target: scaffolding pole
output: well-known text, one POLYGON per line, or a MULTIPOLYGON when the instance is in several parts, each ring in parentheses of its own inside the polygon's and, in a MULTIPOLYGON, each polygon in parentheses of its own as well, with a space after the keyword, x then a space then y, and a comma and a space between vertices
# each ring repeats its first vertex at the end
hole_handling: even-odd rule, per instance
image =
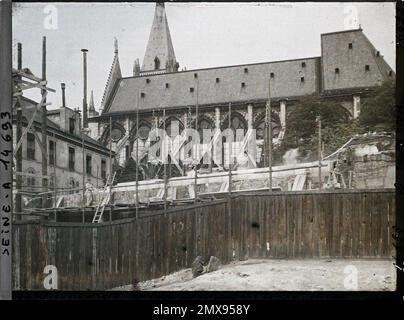
POLYGON ((268 136, 268 168, 269 178, 268 183, 269 191, 272 192, 272 115, 271 100, 270 102, 271 97, 270 84, 270 79, 268 82, 268 98, 266 114, 267 114, 268 136))
MULTIPOLYGON (((228 143, 228 147, 229 157, 228 155, 229 161, 228 180, 228 189, 229 197, 231 196, 232 188, 232 147, 232 143, 230 140, 228 143)), ((232 111, 232 107, 231 103, 229 103, 228 112, 228 127, 231 131, 231 121, 232 111)))
POLYGON ((321 149, 322 145, 321 128, 321 118, 319 115, 318 120, 318 160, 319 164, 318 168, 319 184, 319 188, 321 191, 322 187, 322 181, 321 162, 322 154, 321 149))
MULTIPOLYGON (((167 181, 166 162, 166 158, 165 156, 167 151, 166 148, 166 139, 164 139, 163 142, 163 148, 164 152, 162 152, 163 160, 164 180, 164 213, 166 216, 167 212, 167 181)), ((166 117, 165 108, 163 108, 163 127, 164 133, 166 130, 166 117)))
MULTIPOLYGON (((194 163, 194 194, 195 198, 194 201, 196 204, 198 198, 197 193, 197 189, 198 183, 197 185, 198 175, 197 169, 199 161, 198 155, 199 156, 200 145, 198 143, 196 150, 196 155, 194 163)), ((196 80, 196 96, 195 115, 195 129, 197 133, 198 131, 198 121, 199 103, 199 98, 198 100, 199 92, 199 88, 198 83, 199 85, 198 77, 196 80)))
MULTIPOLYGON (((22 107, 20 104, 20 100, 18 97, 17 100, 16 106, 17 112, 17 130, 16 128, 17 141, 20 141, 22 136, 22 107)), ((22 198, 20 193, 22 186, 21 176, 16 176, 16 187, 17 191, 16 198, 16 203, 15 212, 22 212, 22 198)), ((19 148, 16 154, 16 172, 22 172, 22 148, 19 148)), ((22 69, 22 44, 18 42, 18 71, 20 72, 22 69)), ((17 215, 16 219, 19 220, 23 217, 17 215)), ((21 81, 23 79, 18 75, 18 81, 21 81)))
MULTIPOLYGON (((136 218, 138 218, 139 197, 138 191, 139 187, 138 170, 139 162, 138 164, 139 159, 138 154, 138 150, 139 142, 138 144, 139 135, 139 131, 138 133, 139 127, 139 113, 138 102, 137 102, 136 121, 136 165, 136 218)), ((138 99, 139 97, 139 92, 137 97, 138 99)))

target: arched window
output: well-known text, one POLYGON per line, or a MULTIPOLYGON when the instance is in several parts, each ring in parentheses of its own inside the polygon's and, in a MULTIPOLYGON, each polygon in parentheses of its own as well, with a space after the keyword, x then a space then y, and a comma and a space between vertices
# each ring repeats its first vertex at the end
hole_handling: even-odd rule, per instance
MULTIPOLYGON (((240 113, 236 112, 235 111, 232 115, 231 120, 231 129, 236 132, 236 130, 241 129, 243 129, 245 133, 247 129, 247 123, 246 121, 240 113)), ((227 129, 228 127, 228 119, 226 119, 223 124, 222 129, 223 130, 227 129)))
POLYGON ((147 140, 149 135, 150 129, 151 131, 150 127, 144 124, 143 123, 140 127, 139 125, 138 132, 139 138, 142 140, 147 140))
MULTIPOLYGON (((268 130, 265 125, 266 116, 264 111, 260 116, 259 115, 253 126, 255 128, 256 132, 256 139, 259 140, 265 139, 266 133, 265 131, 268 130)), ((276 113, 272 113, 271 117, 272 127, 272 137, 276 139, 279 135, 281 128, 280 120, 278 115, 276 113)))
POLYGON ((156 56, 154 60, 155 68, 155 70, 159 70, 160 68, 160 61, 158 57, 156 56))
POLYGON ((112 141, 115 142, 119 141, 123 136, 124 134, 121 130, 117 128, 113 128, 111 134, 112 141))
POLYGON ((171 116, 165 121, 165 128, 167 135, 168 135, 172 138, 175 138, 176 135, 181 133, 182 132, 184 128, 183 124, 179 120, 178 118, 171 116), (177 129, 176 127, 177 125, 177 129))
MULTIPOLYGON (((212 122, 205 118, 202 118, 198 123, 198 132, 202 143, 203 135, 203 130, 206 129, 213 129, 214 126, 213 126, 212 122)), ((206 143, 208 142, 203 142, 206 143)))
MULTIPOLYGON (((256 139, 258 140, 265 139, 265 130, 269 130, 265 128, 265 122, 263 119, 256 127, 256 139)), ((274 138, 278 137, 278 136, 280 132, 280 127, 276 122, 272 121, 272 137, 274 138)))

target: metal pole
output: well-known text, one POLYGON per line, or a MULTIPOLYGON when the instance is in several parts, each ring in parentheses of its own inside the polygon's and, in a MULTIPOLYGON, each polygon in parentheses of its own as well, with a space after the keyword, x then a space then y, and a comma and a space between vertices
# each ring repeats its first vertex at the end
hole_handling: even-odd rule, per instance
POLYGON ((88 51, 89 50, 85 49, 80 50, 83 52, 83 84, 83 127, 86 128, 88 127, 87 118, 87 53, 88 51))
MULTIPOLYGON (((229 186, 228 187, 229 199, 230 199, 232 188, 232 156, 231 158, 232 152, 232 145, 231 141, 228 142, 229 162, 229 167, 228 178, 229 178, 228 182, 229 186)), ((229 103, 228 116, 228 128, 231 129, 231 117, 232 113, 231 106, 232 108, 231 103, 229 103)))
POLYGON ((83 224, 85 221, 85 180, 85 157, 84 138, 84 130, 81 130, 82 146, 82 212, 83 224))
MULTIPOLYGON (((43 191, 42 202, 42 207, 46 208, 47 200, 48 183, 47 174, 48 158, 47 151, 47 117, 46 96, 42 106, 42 117, 41 121, 42 141, 41 141, 45 155, 42 154, 42 187, 43 191)), ((46 82, 46 38, 44 35, 42 46, 42 80, 46 82)), ((46 90, 42 88, 41 93, 42 97, 46 94, 46 90)))
MULTIPOLYGON (((136 218, 138 218, 138 212, 139 200, 138 189, 139 185, 138 176, 138 160, 139 162, 138 153, 138 142, 139 136, 138 132, 139 128, 139 110, 137 107, 136 118, 136 218)), ((139 93, 138 96, 139 98, 139 93)))
POLYGON ((62 107, 66 107, 65 98, 65 87, 66 87, 65 83, 61 83, 62 95, 62 107))
MULTIPOLYGON (((195 199, 194 201, 196 204, 197 200, 197 189, 198 185, 197 182, 198 176, 197 169, 199 162, 199 157, 200 145, 198 144, 197 146, 195 163, 194 168, 194 189, 195 199)), ((198 122, 199 102, 199 98, 198 100, 199 94, 199 85, 198 87, 199 82, 197 78, 196 80, 196 98, 195 117, 195 129, 198 133, 198 122)))
MULTIPOLYGON (((56 148, 56 144, 55 133, 53 133, 53 137, 54 143, 53 141, 54 149, 54 160, 53 164, 54 180, 54 206, 56 209, 56 201, 57 197, 56 190, 57 187, 56 182, 57 184, 56 175, 56 154, 57 156, 56 148)), ((56 213, 55 214, 56 216, 56 213)))
POLYGON ((322 143, 321 130, 322 130, 321 125, 321 119, 319 116, 318 121, 318 157, 319 165, 318 169, 319 181, 319 187, 320 191, 322 188, 322 184, 321 167, 321 160, 322 156, 321 147, 322 143))
MULTIPOLYGON (((232 206, 231 196, 232 188, 232 168, 231 153, 232 145, 231 141, 228 142, 229 158, 229 172, 228 193, 228 206, 227 219, 226 223, 228 228, 228 232, 227 237, 231 240, 230 245, 232 247, 228 248, 234 253, 234 244, 232 234, 232 220, 231 222, 232 206)), ((231 116, 232 112, 231 108, 232 106, 230 102, 229 104, 228 117, 228 128, 231 129, 231 116)))
POLYGON ((271 100, 270 85, 270 81, 269 79, 268 86, 268 91, 269 95, 267 107, 268 107, 268 157, 269 177, 269 191, 272 192, 272 119, 271 115, 272 115, 271 103, 270 98, 271 100))
MULTIPOLYGON (((166 157, 165 159, 166 151, 166 139, 164 139, 163 142, 163 148, 164 152, 162 152, 163 157, 164 181, 164 212, 166 215, 167 211, 167 189, 166 164, 166 157)), ((166 120, 165 107, 163 110, 163 127, 164 133, 166 130, 166 120)))
MULTIPOLYGON (((21 197, 22 181, 22 176, 17 174, 16 179, 16 201, 15 212, 22 213, 22 201, 21 197)), ((16 128, 17 141, 20 141, 22 136, 22 109, 20 104, 17 99, 16 107, 17 109, 17 130, 16 128)), ((16 166, 17 172, 22 172, 22 146, 20 146, 16 154, 16 166)), ((21 71, 22 69, 22 44, 18 42, 18 70, 21 71)), ((21 220, 21 215, 17 215, 16 218, 17 220, 21 220)), ((20 85, 21 77, 18 77, 18 86, 20 85)))
MULTIPOLYGON (((110 126, 109 134, 109 162, 110 160, 109 167, 109 182, 110 180, 109 187, 109 199, 108 204, 112 203, 111 202, 112 190, 112 118, 110 115, 109 122, 109 128, 110 126)), ((112 208, 110 204, 110 219, 112 222, 112 208)), ((107 181, 108 183, 108 178, 107 181)))

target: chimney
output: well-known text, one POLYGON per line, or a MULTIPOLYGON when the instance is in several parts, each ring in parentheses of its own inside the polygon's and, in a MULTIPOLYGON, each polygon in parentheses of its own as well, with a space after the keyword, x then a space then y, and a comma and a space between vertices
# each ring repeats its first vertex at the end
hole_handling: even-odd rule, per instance
POLYGON ((18 70, 21 70, 22 68, 22 44, 20 43, 18 43, 18 70))
POLYGON ((66 107, 65 100, 65 83, 61 83, 62 95, 62 107, 66 107))
POLYGON ((87 54, 88 50, 87 49, 83 49, 81 50, 83 53, 83 85, 83 127, 86 128, 88 127, 87 114, 87 54))

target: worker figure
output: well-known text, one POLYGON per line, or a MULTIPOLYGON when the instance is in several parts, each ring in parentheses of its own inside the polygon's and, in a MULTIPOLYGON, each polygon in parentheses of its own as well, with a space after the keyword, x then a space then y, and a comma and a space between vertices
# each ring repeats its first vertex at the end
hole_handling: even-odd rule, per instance
POLYGON ((93 185, 90 180, 87 180, 87 182, 85 188, 86 188, 85 195, 85 200, 86 206, 91 206, 91 205, 93 201, 93 192, 94 188, 93 185))

